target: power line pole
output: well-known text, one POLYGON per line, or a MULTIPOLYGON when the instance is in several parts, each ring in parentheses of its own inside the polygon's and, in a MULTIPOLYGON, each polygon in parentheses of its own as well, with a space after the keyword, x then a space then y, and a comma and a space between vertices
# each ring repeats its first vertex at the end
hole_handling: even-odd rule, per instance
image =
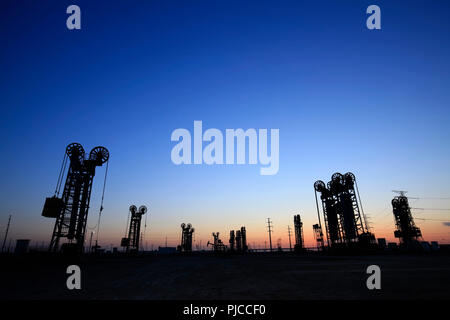
POLYGON ((95 231, 91 231, 90 240, 89 249, 89 253, 92 253, 92 240, 94 232, 95 231))
POLYGON ((5 246, 9 230, 11 218, 12 215, 9 215, 8 223, 7 226, 5 235, 2 247, 2 253, 4 250, 5 246))
POLYGON ((289 241, 290 251, 292 251, 291 236, 291 230, 289 225, 288 224, 288 229, 289 241))
POLYGON ((270 252, 272 252, 272 245, 271 234, 273 231, 273 224, 270 220, 270 218, 267 218, 268 228, 269 238, 270 248, 270 252))

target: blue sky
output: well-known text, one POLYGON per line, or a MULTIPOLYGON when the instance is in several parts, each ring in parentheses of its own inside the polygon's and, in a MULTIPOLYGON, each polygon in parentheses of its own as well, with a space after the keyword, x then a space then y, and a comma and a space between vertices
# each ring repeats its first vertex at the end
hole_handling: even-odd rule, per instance
MULTIPOLYGON (((407 189, 410 196, 450 197, 449 177, 450 149, 449 109, 450 83, 450 2, 444 1, 132 1, 3 1, 0 5, 0 96, 1 106, 0 227, 5 227, 9 213, 13 214, 12 237, 49 241, 53 220, 39 217, 45 197, 52 195, 66 144, 77 141, 88 151, 98 144, 110 149, 111 158, 100 241, 117 244, 124 231, 129 204, 146 204, 150 207, 148 242, 157 245, 167 236, 171 245, 177 243, 180 222, 191 222, 197 230, 197 239, 205 244, 213 231, 227 232, 246 224, 249 240, 261 243, 265 236, 264 221, 269 215, 275 223, 275 238, 285 238, 294 213, 300 212, 305 222, 305 236, 311 237, 311 225, 317 221, 312 184, 318 179, 328 180, 333 172, 355 172, 358 181, 365 211, 371 215, 375 234, 393 237, 393 222, 390 204, 393 189, 407 189), (171 132, 178 127, 193 130, 193 120, 202 120, 204 128, 269 128, 280 128, 280 170, 276 176, 259 176, 259 165, 231 166, 176 166, 170 161, 171 132), (82 30, 67 31, 65 10, 69 4, 79 4, 82 14, 82 30), (372 3, 381 7, 382 30, 370 31, 365 26, 365 10, 372 3)), ((449 230, 439 222, 417 221, 427 240, 450 241, 449 230)), ((104 170, 99 168, 95 181, 88 226, 95 225, 104 170)), ((417 206, 450 208, 450 203, 420 200, 417 206)), ((430 213, 434 219, 447 219, 448 213, 430 213)))

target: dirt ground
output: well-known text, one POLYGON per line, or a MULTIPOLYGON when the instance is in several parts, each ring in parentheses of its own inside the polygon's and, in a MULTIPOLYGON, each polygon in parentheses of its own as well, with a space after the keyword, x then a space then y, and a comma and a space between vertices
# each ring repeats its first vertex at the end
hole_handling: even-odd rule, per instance
POLYGON ((450 255, 383 255, 361 256, 336 256, 273 254, 256 254, 225 256, 218 256, 211 254, 194 254, 189 256, 177 255, 148 255, 132 257, 117 256, 85 257, 76 260, 42 256, 1 257, 0 270, 1 283, 0 290, 0 299, 197 299, 280 299, 284 300, 309 299, 319 300, 326 299, 450 299, 450 255), (66 267, 71 264, 77 264, 81 267, 82 290, 68 290, 66 286, 66 267), (366 286, 366 267, 374 264, 381 267, 381 290, 368 290, 366 286))

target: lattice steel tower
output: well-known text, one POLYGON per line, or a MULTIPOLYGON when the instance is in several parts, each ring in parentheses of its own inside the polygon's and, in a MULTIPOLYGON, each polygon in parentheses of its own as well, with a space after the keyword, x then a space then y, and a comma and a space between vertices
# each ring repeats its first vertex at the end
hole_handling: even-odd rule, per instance
POLYGON ((219 237, 219 232, 214 233, 214 231, 212 234, 214 241, 212 244, 210 241, 208 241, 207 246, 212 245, 213 247, 214 252, 223 252, 226 250, 226 246, 224 245, 222 241, 219 237))
POLYGON ((245 226, 242 226, 240 231, 242 246, 242 250, 243 252, 247 252, 248 250, 247 239, 246 234, 246 230, 245 226))
MULTIPOLYGON (((49 250, 54 252, 58 251, 60 240, 62 238, 68 238, 68 243, 64 245, 65 249, 72 251, 83 252, 86 225, 88 214, 92 185, 96 167, 101 166, 109 160, 109 153, 106 148, 99 146, 92 149, 87 158, 84 150, 80 143, 71 143, 67 147, 54 196, 46 199, 42 213, 44 217, 56 218, 51 240, 49 250), (61 199, 58 197, 67 163, 69 159, 69 167, 61 199)), ((100 207, 100 211, 104 208, 100 207)))
MULTIPOLYGON (((344 175, 337 173, 333 174, 331 179, 326 186, 323 181, 316 181, 314 185, 315 191, 321 193, 322 208, 324 216, 328 245, 331 246, 339 244, 349 244, 353 242, 369 245, 375 241, 375 237, 369 230, 365 216, 362 210, 361 203, 355 177, 353 173, 349 172, 344 175)), ((317 193, 316 195, 316 203, 317 201, 317 193)))
POLYGON ((134 204, 129 207, 130 217, 130 221, 128 234, 128 238, 122 239, 122 243, 125 244, 126 250, 128 252, 132 251, 135 252, 139 251, 141 232, 140 234, 142 216, 147 213, 147 207, 144 205, 140 206, 138 210, 134 204))
POLYGON ((303 248, 304 241, 303 234, 303 224, 301 221, 300 215, 298 214, 294 216, 294 223, 295 241, 294 250, 297 251, 301 251, 303 248))
POLYGON ((229 245, 230 251, 234 251, 235 249, 235 231, 233 230, 230 231, 229 245))
POLYGON ((179 247, 179 251, 186 252, 191 252, 192 250, 192 237, 195 230, 190 223, 187 224, 183 223, 181 224, 182 232, 181 243, 179 247))
POLYGON ((324 248, 324 241, 323 232, 321 226, 318 224, 314 224, 313 227, 313 231, 314 239, 315 239, 318 250, 323 250, 324 248))
POLYGON ((422 237, 421 231, 415 224, 411 212, 409 205, 408 199, 405 195, 405 191, 399 191, 401 195, 396 197, 392 200, 393 212, 395 219, 396 229, 394 233, 395 237, 399 239, 401 244, 408 244, 412 242, 417 240, 422 237))

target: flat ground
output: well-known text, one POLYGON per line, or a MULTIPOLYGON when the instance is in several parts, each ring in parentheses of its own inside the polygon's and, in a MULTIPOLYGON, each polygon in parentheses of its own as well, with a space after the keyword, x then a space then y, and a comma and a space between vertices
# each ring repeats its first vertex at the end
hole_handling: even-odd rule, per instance
POLYGON ((279 255, 257 254, 226 256, 216 256, 212 254, 198 254, 189 256, 171 255, 126 257, 122 256, 86 257, 76 260, 66 258, 26 256, 22 257, 1 257, 0 270, 0 299, 290 299, 450 299, 450 255, 383 255, 361 256, 279 255), (81 267, 82 289, 69 291, 66 287, 66 269, 69 264, 77 264, 81 267), (381 290, 369 291, 366 286, 366 267, 373 264, 381 266, 381 290))

